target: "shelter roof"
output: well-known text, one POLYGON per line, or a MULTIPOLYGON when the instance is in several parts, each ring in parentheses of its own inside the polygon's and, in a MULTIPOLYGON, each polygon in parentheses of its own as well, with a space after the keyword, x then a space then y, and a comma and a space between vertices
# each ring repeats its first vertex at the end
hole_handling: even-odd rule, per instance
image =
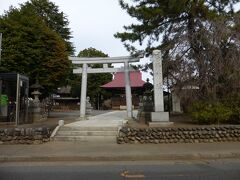
MULTIPOLYGON (((114 74, 114 79, 110 82, 101 86, 103 88, 109 89, 116 88, 125 88, 125 77, 124 72, 118 72, 114 74)), ((145 82, 145 81, 142 80, 142 75, 140 71, 130 71, 130 81, 131 87, 143 87, 143 86, 145 82)))

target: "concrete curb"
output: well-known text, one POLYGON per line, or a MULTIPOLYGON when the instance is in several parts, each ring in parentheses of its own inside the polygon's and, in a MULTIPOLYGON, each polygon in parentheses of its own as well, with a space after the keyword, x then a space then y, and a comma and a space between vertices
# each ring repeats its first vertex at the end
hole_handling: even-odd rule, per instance
POLYGON ((53 140, 60 127, 59 125, 57 126, 56 127, 52 133, 50 137, 51 140, 53 140))
POLYGON ((171 161, 176 160, 207 160, 228 159, 236 159, 240 158, 240 153, 232 153, 212 154, 214 153, 204 154, 199 153, 195 154, 166 154, 158 155, 128 156, 16 156, 12 157, 0 156, 0 162, 45 162, 66 161, 88 161, 92 162, 109 161, 152 161, 167 160, 171 161))
POLYGON ((59 130, 60 128, 60 127, 64 126, 64 120, 59 120, 58 122, 58 126, 56 126, 56 127, 53 131, 50 137, 50 140, 54 140, 54 138, 59 130))

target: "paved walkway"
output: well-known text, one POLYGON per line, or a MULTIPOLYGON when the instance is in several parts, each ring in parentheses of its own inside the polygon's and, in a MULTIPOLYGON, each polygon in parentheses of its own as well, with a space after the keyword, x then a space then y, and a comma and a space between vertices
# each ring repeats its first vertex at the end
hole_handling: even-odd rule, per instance
MULTIPOLYGON (((77 126, 86 127, 90 127, 88 126, 95 127, 118 127, 122 125, 127 121, 126 118, 126 111, 111 111, 113 112, 109 112, 102 114, 94 116, 89 116, 87 120, 82 120, 65 125, 65 126, 70 127, 79 127, 77 126)), ((137 113, 137 111, 133 111, 133 116, 136 117, 137 113)))

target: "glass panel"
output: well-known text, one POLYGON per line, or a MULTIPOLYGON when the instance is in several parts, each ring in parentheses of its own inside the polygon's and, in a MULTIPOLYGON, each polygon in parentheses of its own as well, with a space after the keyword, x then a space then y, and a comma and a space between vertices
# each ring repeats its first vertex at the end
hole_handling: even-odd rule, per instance
POLYGON ((18 122, 21 123, 27 123, 28 121, 28 78, 24 76, 20 76, 19 87, 19 96, 18 98, 16 97, 17 89, 17 79, 18 75, 15 73, 4 73, 0 74, 0 122, 15 123, 16 123, 16 104, 17 98, 19 102, 18 110, 19 114, 18 122))
POLYGON ((2 77, 1 80, 0 85, 1 83, 0 106, 0 121, 3 122, 15 122, 16 101, 16 82, 14 77, 2 77))
POLYGON ((19 123, 28 123, 28 83, 25 81, 20 79, 19 83, 20 89, 20 94, 19 101, 20 105, 19 114, 19 123))

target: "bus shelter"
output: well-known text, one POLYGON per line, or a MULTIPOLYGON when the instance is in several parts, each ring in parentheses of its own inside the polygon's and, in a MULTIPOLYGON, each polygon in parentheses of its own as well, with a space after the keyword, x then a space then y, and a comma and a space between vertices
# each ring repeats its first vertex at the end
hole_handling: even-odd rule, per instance
POLYGON ((4 122, 10 124, 16 124, 16 125, 20 124, 29 123, 28 120, 28 98, 29 84, 29 80, 26 76, 15 73, 0 73, 0 122, 4 122))

